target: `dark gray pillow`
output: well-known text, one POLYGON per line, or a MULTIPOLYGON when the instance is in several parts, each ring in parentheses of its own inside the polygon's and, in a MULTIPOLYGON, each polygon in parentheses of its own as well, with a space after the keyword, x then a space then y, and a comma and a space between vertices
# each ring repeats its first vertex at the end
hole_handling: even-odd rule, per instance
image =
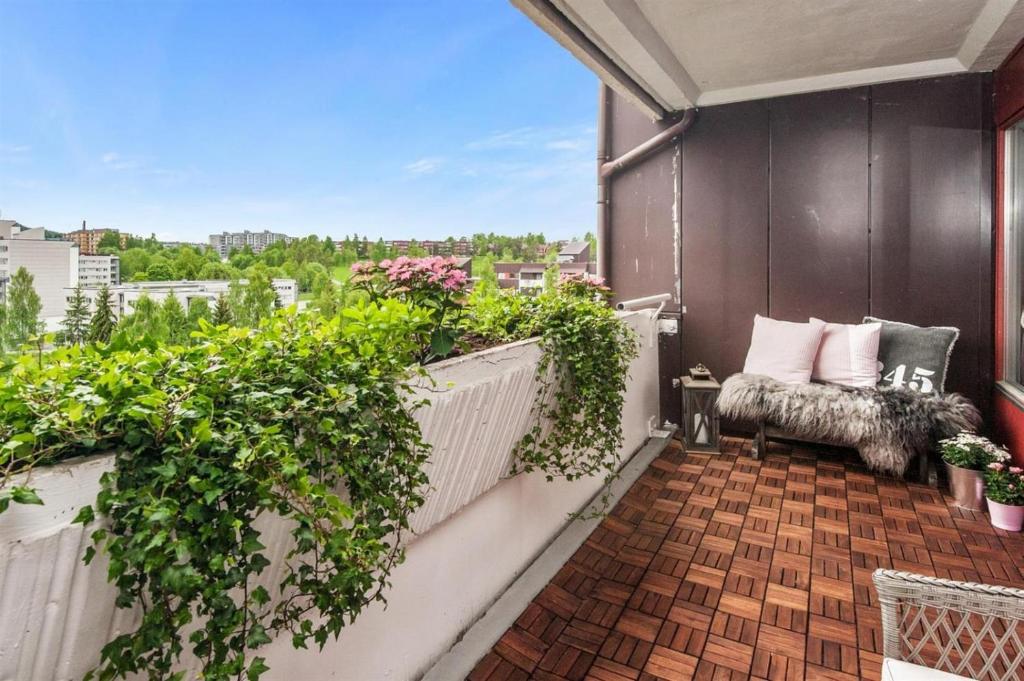
POLYGON ((879 384, 905 388, 924 393, 933 392, 942 393, 952 351, 960 330, 954 327, 921 327, 869 317, 864 318, 865 323, 882 322, 878 355, 881 377, 879 384))

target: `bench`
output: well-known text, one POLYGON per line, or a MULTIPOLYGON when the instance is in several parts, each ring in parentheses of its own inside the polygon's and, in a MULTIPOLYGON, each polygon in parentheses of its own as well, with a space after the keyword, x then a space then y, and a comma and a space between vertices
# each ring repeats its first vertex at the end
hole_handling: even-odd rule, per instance
POLYGON ((965 430, 976 430, 981 424, 980 412, 968 399, 956 393, 923 393, 887 386, 860 388, 821 383, 788 384, 760 375, 739 373, 724 380, 717 405, 723 417, 755 425, 757 429, 753 453, 756 458, 764 455, 769 438, 855 448, 870 469, 876 472, 902 477, 913 459, 917 457, 923 470, 927 470, 929 452, 935 441, 965 430))

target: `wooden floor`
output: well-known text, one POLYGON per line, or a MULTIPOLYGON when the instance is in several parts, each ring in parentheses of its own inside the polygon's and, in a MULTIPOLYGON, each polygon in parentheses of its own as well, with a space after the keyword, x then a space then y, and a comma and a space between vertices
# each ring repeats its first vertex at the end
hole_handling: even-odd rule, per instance
POLYGON ((848 453, 775 446, 763 462, 749 459, 749 441, 731 439, 721 455, 686 454, 678 443, 669 446, 472 672, 472 681, 511 679, 596 679, 605 681, 671 679, 878 679, 881 651, 879 613, 870 573, 879 566, 962 580, 1022 586, 1024 542, 1019 535, 993 530, 985 517, 950 506, 937 489, 871 475, 848 453))

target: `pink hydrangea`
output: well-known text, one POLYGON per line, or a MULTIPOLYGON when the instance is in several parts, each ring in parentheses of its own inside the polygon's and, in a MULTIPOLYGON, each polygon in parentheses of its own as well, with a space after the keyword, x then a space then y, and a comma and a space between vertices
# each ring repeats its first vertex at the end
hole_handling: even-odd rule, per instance
POLYGON ((1023 468, 1016 466, 1012 466, 1009 468, 1009 472, 1013 474, 1019 475, 1023 473, 1024 473, 1024 468, 1023 468))
POLYGON ((988 465, 989 469, 997 471, 1003 471, 1006 467, 1004 463, 998 462, 993 462, 988 465))

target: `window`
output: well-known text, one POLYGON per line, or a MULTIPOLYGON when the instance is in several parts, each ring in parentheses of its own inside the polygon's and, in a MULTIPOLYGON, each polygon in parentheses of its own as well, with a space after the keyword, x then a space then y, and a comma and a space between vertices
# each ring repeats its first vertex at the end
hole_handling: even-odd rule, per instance
POLYGON ((1005 298, 1003 379, 1019 388, 1024 387, 1024 305, 1024 120, 1005 130, 1004 207, 1004 294, 1005 298))

